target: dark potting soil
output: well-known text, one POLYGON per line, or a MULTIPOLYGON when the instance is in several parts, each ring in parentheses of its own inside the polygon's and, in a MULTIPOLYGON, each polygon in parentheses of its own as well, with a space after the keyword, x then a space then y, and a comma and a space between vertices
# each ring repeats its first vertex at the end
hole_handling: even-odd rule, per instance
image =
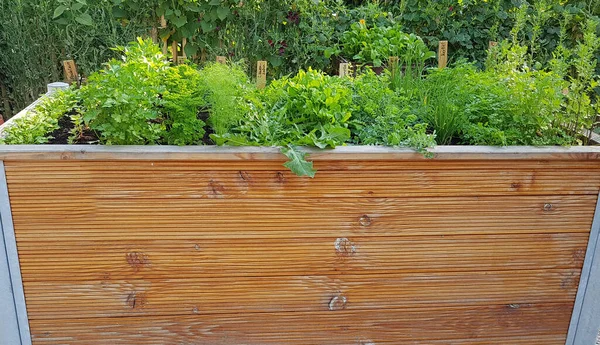
MULTIPOLYGON (((69 144, 69 139, 71 130, 75 127, 70 114, 65 114, 58 120, 59 128, 54 131, 50 134, 51 138, 48 142, 48 144, 69 144)), ((76 139, 74 140, 73 144, 83 144, 87 145, 92 144, 98 144, 98 138, 94 132, 86 128, 81 135, 76 139)))
MULTIPOLYGON (((69 144, 69 138, 71 135, 71 130, 76 127, 71 118, 71 114, 64 114, 58 121, 59 128, 49 134, 50 138, 47 144, 69 144)), ((89 145, 99 144, 99 139, 95 132, 89 129, 85 129, 79 138, 70 144, 89 145)), ((205 125, 205 133, 202 139, 202 144, 207 145, 214 145, 214 143, 210 137, 210 134, 214 133, 213 129, 208 125, 205 125)), ((207 123, 209 115, 208 111, 202 111, 198 113, 197 118, 207 123)))

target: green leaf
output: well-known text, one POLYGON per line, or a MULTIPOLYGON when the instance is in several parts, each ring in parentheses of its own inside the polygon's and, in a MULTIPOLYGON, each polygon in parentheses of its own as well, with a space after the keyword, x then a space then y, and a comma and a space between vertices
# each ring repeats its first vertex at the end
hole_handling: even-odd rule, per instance
POLYGON ((217 6, 221 4, 221 0, 211 0, 210 3, 210 5, 215 6, 217 6))
POLYGON ((313 163, 305 160, 306 153, 302 152, 292 145, 288 145, 287 147, 282 147, 281 152, 290 160, 283 164, 286 167, 298 176, 306 176, 314 178, 316 171, 313 167, 313 163))
POLYGON ((84 4, 79 3, 75 3, 71 8, 72 11, 78 11, 84 7, 84 4))
POLYGON ((75 20, 82 25, 91 26, 94 24, 90 15, 86 13, 82 13, 75 17, 75 20))
POLYGON ((217 8, 217 14, 219 19, 224 20, 228 15, 230 11, 228 7, 222 6, 217 8))
POLYGON ((175 16, 170 19, 170 20, 177 28, 181 27, 187 23, 187 18, 184 16, 175 16))
POLYGON ((65 6, 61 5, 55 9, 53 16, 53 19, 55 19, 61 16, 67 9, 65 6))

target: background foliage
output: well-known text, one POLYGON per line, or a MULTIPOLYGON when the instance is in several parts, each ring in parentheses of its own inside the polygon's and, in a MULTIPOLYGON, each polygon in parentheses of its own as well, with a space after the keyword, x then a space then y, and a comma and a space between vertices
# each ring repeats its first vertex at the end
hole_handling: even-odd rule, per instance
MULTIPOLYGON (((214 61, 215 55, 224 55, 235 61, 245 60, 249 75, 253 75, 256 60, 269 60, 269 77, 273 78, 295 73, 310 66, 334 74, 338 60, 352 58, 335 52, 342 40, 343 34, 362 19, 366 25, 382 27, 396 24, 401 26, 403 31, 421 36, 430 49, 435 50, 440 39, 449 40, 449 59, 451 64, 465 58, 481 68, 485 65, 488 42, 514 38, 515 23, 520 28, 515 35, 520 44, 527 46, 531 65, 548 66, 557 47, 563 45, 564 51, 577 50, 579 42, 584 39, 586 19, 600 15, 600 0, 445 0, 433 1, 411 0, 379 1, 305 0, 79 0, 0 0, 0 79, 3 90, 0 112, 7 118, 37 98, 48 82, 62 79, 62 60, 75 59, 81 73, 87 76, 115 55, 108 47, 124 45, 140 35, 150 36, 153 28, 160 27, 159 16, 165 16, 168 26, 157 30, 158 39, 178 40, 187 39, 186 54, 197 62, 214 61)), ((600 59, 598 49, 587 53, 600 59)), ((573 74, 573 67, 567 67, 566 75, 573 74)))

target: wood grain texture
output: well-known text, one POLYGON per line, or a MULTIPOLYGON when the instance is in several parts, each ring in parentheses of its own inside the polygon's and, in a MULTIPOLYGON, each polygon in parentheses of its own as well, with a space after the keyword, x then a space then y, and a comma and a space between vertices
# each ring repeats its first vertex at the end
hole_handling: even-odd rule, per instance
POLYGON ((275 344, 320 344, 343 345, 392 344, 435 344, 560 345, 564 344, 571 306, 565 303, 540 304, 437 308, 426 309, 406 307, 396 310, 343 311, 306 313, 262 313, 250 314, 171 316, 153 318, 151 322, 145 317, 86 319, 31 320, 34 343, 39 344, 133 344, 155 345, 172 344, 201 344, 222 345, 241 344, 252 345, 275 344))
POLYGON ((553 233, 589 233, 597 196, 588 195, 566 196, 492 197, 383 198, 347 199, 343 198, 263 199, 249 199, 242 202, 234 199, 173 199, 166 202, 162 199, 93 198, 84 193, 74 199, 43 196, 22 199, 15 191, 14 185, 9 183, 14 220, 18 242, 39 241, 40 237, 52 232, 52 240, 60 241, 77 239, 96 240, 151 240, 163 238, 189 238, 206 239, 330 237, 375 236, 385 237, 394 236, 437 235, 553 233))
POLYGON ((29 316, 31 320, 42 319, 97 317, 176 315, 192 314, 197 311, 203 314, 217 314, 225 312, 251 313, 255 312, 310 311, 326 311, 331 308, 352 310, 402 308, 406 306, 420 306, 425 309, 429 307, 445 305, 486 305, 558 302, 573 303, 578 283, 578 270, 570 269, 537 271, 446 272, 399 274, 347 274, 343 276, 337 276, 233 277, 213 277, 202 275, 195 278, 181 279, 175 270, 172 278, 160 280, 142 279, 116 280, 107 275, 100 280, 68 282, 30 281, 24 284, 29 316), (346 300, 342 305, 331 306, 337 300, 346 300))
POLYGON ((281 167, 282 157, 273 149, 256 148, 198 149, 151 148, 146 154, 133 148, 29 151, 5 152, 7 177, 34 344, 309 344, 564 344, 600 184, 600 163, 595 150, 557 150, 439 149, 435 160, 418 159, 413 151, 354 148, 311 153, 319 170, 315 179, 296 177, 281 167), (500 157, 498 161, 478 158, 486 153, 500 157))
POLYGON ((20 243, 21 270, 26 278, 33 282, 101 280, 107 276, 114 280, 142 279, 147 280, 163 280, 172 278, 175 271, 178 278, 187 278, 204 276, 217 277, 243 276, 266 277, 305 275, 343 276, 349 272, 357 274, 396 272, 405 274, 448 271, 463 272, 511 270, 554 269, 560 268, 581 269, 587 242, 588 234, 535 234, 527 235, 450 236, 388 237, 315 238, 210 240, 198 240, 194 238, 175 238, 168 236, 158 240, 88 241, 83 239, 66 242, 45 241, 42 247, 36 241, 24 241, 20 243))
MULTIPOLYGON (((422 169, 423 163, 404 163, 402 169, 395 170, 379 169, 379 165, 373 165, 367 170, 320 170, 314 179, 297 177, 279 165, 276 171, 247 170, 255 166, 238 165, 237 170, 219 171, 196 170, 197 165, 167 165, 150 162, 125 162, 119 161, 88 164, 77 162, 66 163, 40 162, 30 166, 27 162, 7 162, 6 168, 11 190, 11 196, 24 198, 37 197, 69 198, 80 193, 94 197, 147 198, 226 198, 243 199, 256 198, 339 197, 411 197, 456 196, 539 195, 586 194, 596 196, 600 185, 600 175, 596 173, 600 166, 590 169, 565 168, 563 164, 549 164, 544 168, 535 169, 523 162, 504 169, 463 165, 459 169, 454 162, 440 162, 432 161, 428 169, 422 169)), ((398 163, 383 162, 385 167, 398 167, 398 163)), ((342 169, 350 167, 338 166, 342 169)))

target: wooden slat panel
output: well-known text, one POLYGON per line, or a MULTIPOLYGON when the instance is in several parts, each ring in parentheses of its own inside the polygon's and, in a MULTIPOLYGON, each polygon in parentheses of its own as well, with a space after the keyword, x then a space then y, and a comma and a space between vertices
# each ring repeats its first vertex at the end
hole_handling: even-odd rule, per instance
POLYGON ((573 303, 578 283, 578 270, 568 269, 540 271, 507 271, 442 273, 386 274, 357 275, 350 273, 342 277, 317 276, 257 277, 229 277, 219 278, 202 275, 188 279, 179 279, 175 270, 171 279, 157 280, 143 279, 115 280, 108 276, 101 280, 77 282, 61 282, 31 281, 24 283, 29 318, 36 319, 99 317, 137 315, 178 315, 193 314, 195 310, 203 314, 214 314, 229 312, 327 311, 333 298, 347 298, 346 310, 401 308, 410 305, 425 308, 443 305, 478 305, 558 302, 573 303))
POLYGON ((37 241, 51 233, 53 240, 62 241, 71 239, 104 240, 149 240, 168 237, 225 238, 275 238, 432 235, 589 232, 597 196, 480 197, 475 198, 359 199, 251 199, 243 201, 227 199, 175 199, 167 203, 159 199, 91 199, 83 195, 72 200, 40 197, 35 200, 23 200, 14 194, 11 201, 18 241, 37 241), (543 210, 546 204, 553 205, 549 210, 543 210))
POLYGON ((551 304, 537 305, 435 308, 425 310, 407 307, 399 310, 343 311, 312 313, 285 313, 216 315, 201 315, 153 318, 151 322, 146 318, 123 318, 34 320, 30 322, 34 344, 108 344, 137 344, 152 345, 175 344, 201 344, 222 345, 241 344, 252 345, 275 344, 309 344, 352 345, 383 344, 433 344, 562 345, 565 341, 566 326, 569 320, 571 306, 567 304, 551 304))
POLYGON ((105 162, 104 166, 75 163, 70 167, 61 165, 34 166, 6 163, 11 198, 29 198, 33 196, 70 198, 74 196, 94 196, 100 198, 245 198, 328 197, 386 197, 519 195, 597 194, 600 183, 600 175, 591 170, 565 169, 559 170, 551 168, 535 170, 512 167, 502 170, 494 170, 464 166, 462 170, 445 169, 445 164, 433 164, 436 168, 406 170, 407 166, 402 170, 378 170, 374 165, 371 170, 347 171, 320 171, 314 179, 298 177, 286 170, 262 171, 239 170, 235 171, 212 171, 194 170, 196 166, 153 166, 148 163, 132 162, 105 162))
POLYGON ((584 234, 541 234, 535 235, 472 236, 429 236, 398 238, 358 237, 346 239, 351 243, 345 243, 334 238, 266 239, 209 240, 197 241, 193 238, 174 239, 167 236, 163 239, 151 241, 87 241, 55 242, 50 238, 42 244, 29 241, 20 243, 21 270, 27 281, 75 281, 101 279, 106 276, 118 280, 139 279, 152 280, 173 278, 176 271, 176 278, 239 276, 337 275, 382 272, 411 273, 415 272, 517 270, 568 268, 579 269, 582 265, 588 236, 584 234))

